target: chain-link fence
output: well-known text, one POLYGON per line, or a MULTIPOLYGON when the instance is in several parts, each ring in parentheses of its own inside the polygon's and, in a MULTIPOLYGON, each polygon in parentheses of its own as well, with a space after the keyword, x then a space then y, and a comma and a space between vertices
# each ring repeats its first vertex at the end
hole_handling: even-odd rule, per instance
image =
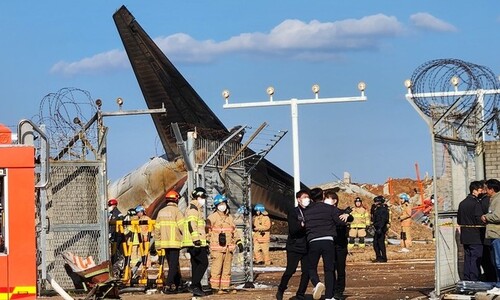
MULTIPOLYGON (((233 216, 235 221, 238 233, 241 237, 245 250, 242 254, 238 252, 233 256, 231 283, 242 283, 253 281, 253 272, 251 267, 253 258, 252 235, 252 226, 250 192, 249 186, 250 182, 250 175, 246 173, 244 155, 244 153, 239 151, 242 146, 238 143, 229 141, 227 143, 199 138, 197 138, 195 147, 198 154, 196 162, 198 166, 197 185, 204 186, 209 195, 215 195, 219 193, 224 193, 228 199, 228 205, 230 212, 233 216), (228 169, 223 169, 225 165, 228 169)), ((213 199, 208 199, 206 215, 210 215, 213 211, 213 199)))
POLYGON ((94 260, 98 263, 108 259, 108 245, 107 230, 105 225, 107 221, 105 207, 103 171, 104 162, 94 161, 57 161, 50 164, 51 183, 46 192, 38 196, 37 214, 38 218, 37 223, 37 255, 39 275, 43 270, 60 285, 64 288, 71 289, 76 288, 66 270, 62 253, 70 252, 82 257, 92 256, 94 260), (40 216, 45 216, 44 220, 40 216))

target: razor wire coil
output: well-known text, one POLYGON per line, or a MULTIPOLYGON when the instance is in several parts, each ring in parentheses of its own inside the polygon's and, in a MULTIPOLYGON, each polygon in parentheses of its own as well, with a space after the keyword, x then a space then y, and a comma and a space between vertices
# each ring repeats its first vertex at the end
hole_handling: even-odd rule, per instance
POLYGON ((498 90, 500 87, 498 80, 492 70, 484 66, 456 59, 436 59, 425 63, 419 66, 414 72, 411 78, 411 91, 413 95, 423 94, 430 95, 426 97, 414 97, 413 101, 424 114, 435 120, 439 119, 456 101, 457 103, 453 110, 446 115, 445 119, 448 124, 453 124, 454 128, 459 128, 465 124, 477 128, 487 128, 491 132, 495 131, 498 137, 498 108, 500 97, 499 93, 485 94, 481 105, 478 97, 480 90, 498 90), (455 88, 451 83, 452 77, 458 77, 458 82, 457 91, 477 91, 477 93, 471 93, 464 95, 459 98, 455 97, 444 96, 442 92, 454 92, 455 88))
POLYGON ((83 131, 83 126, 94 116, 97 111, 94 101, 89 92, 78 88, 66 87, 54 93, 50 93, 43 97, 40 103, 39 110, 39 114, 34 117, 34 121, 40 125, 44 125, 50 146, 50 156, 55 157, 64 149, 68 147, 75 136, 79 136, 78 140, 71 145, 71 149, 67 152, 66 158, 80 159, 84 159, 89 151, 89 146, 97 146, 97 125, 95 121, 87 130, 83 131))

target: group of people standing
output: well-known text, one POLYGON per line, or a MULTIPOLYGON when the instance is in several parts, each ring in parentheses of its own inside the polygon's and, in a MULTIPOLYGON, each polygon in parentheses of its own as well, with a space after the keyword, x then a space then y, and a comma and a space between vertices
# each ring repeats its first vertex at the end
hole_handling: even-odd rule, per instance
POLYGON ((290 279, 295 272, 299 263, 301 264, 301 273, 300 282, 294 299, 299 300, 305 299, 305 293, 310 281, 314 287, 312 293, 314 299, 320 299, 324 291, 326 300, 345 299, 344 294, 346 282, 346 260, 348 252, 348 248, 352 248, 354 241, 353 236, 360 236, 360 245, 364 245, 365 230, 368 225, 373 225, 375 230, 374 245, 376 256, 375 262, 387 262, 385 247, 385 235, 388 229, 389 219, 389 211, 384 198, 380 196, 375 197, 371 212, 371 218, 366 210, 362 207, 360 198, 355 199, 355 208, 339 209, 338 205, 339 199, 337 194, 333 191, 324 191, 320 188, 315 188, 311 190, 301 190, 296 193, 297 206, 288 211, 287 219, 289 232, 286 246, 287 260, 287 265, 280 282, 276 296, 276 300, 282 300, 290 279), (320 281, 318 274, 318 263, 320 258, 323 258, 324 272, 324 283, 320 281), (356 226, 349 229, 348 224, 352 224, 355 219, 364 226, 356 226))
MULTIPOLYGON (((179 292, 181 287, 181 277, 179 263, 180 250, 185 247, 190 255, 192 274, 190 290, 195 298, 206 295, 202 289, 201 281, 209 265, 208 256, 209 251, 211 261, 210 284, 218 293, 225 293, 230 286, 231 266, 233 254, 237 247, 241 253, 244 250, 232 216, 228 213, 227 198, 223 195, 215 195, 214 200, 215 211, 205 219, 204 208, 208 196, 205 189, 198 187, 191 193, 191 200, 183 214, 178 206, 180 195, 175 191, 169 191, 165 196, 165 206, 157 214, 152 232, 151 246, 148 254, 159 256, 161 267, 166 260, 168 267, 168 272, 163 284, 162 293, 171 294, 179 292)), ((117 199, 110 199, 108 203, 110 221, 124 219, 117 207, 117 199)), ((118 244, 124 243, 123 238, 119 238, 115 230, 111 231, 113 239, 118 240, 118 244)))
POLYGON ((483 281, 495 283, 495 287, 489 291, 495 294, 500 294, 500 192, 500 181, 496 179, 489 179, 485 181, 474 181, 469 184, 469 195, 459 204, 457 216, 457 222, 459 226, 460 234, 460 241, 463 245, 464 251, 464 257, 463 280, 472 281, 483 281), (481 267, 483 271, 481 274, 481 267))
MULTIPOLYGON (((124 232, 120 233, 115 227, 116 221, 143 220, 151 220, 145 213, 144 207, 140 205, 129 210, 124 217, 117 207, 118 202, 115 198, 108 201, 108 213, 110 224, 110 239, 119 247, 111 252, 117 254, 127 252, 125 265, 133 264, 136 260, 137 247, 140 241, 150 240, 149 255, 158 255, 161 269, 166 261, 168 265, 168 272, 163 281, 162 293, 171 294, 180 292, 182 285, 179 263, 180 250, 186 247, 190 257, 192 276, 190 290, 195 298, 205 296, 201 283, 203 277, 208 267, 210 258, 210 286, 217 294, 222 294, 236 291, 229 289, 231 284, 231 273, 233 258, 236 248, 241 254, 244 250, 241 234, 236 226, 237 222, 230 213, 227 196, 218 193, 213 199, 214 211, 205 218, 205 208, 208 195, 204 188, 198 187, 192 192, 190 201, 183 214, 178 207, 180 196, 176 191, 169 191, 165 196, 165 205, 158 213, 154 222, 150 222, 153 226, 148 228, 147 222, 135 227, 140 229, 129 230, 130 225, 125 226, 124 232), (131 246, 131 252, 120 249, 121 245, 131 246)), ((254 208, 256 214, 253 221, 254 233, 253 239, 256 264, 271 265, 269 252, 270 232, 271 222, 267 212, 262 204, 257 204, 254 208)), ((112 255, 112 261, 116 260, 116 255, 112 255)))
MULTIPOLYGON (((364 247, 367 226, 374 228, 373 245, 375 253, 375 262, 387 262, 385 238, 390 222, 389 210, 382 195, 375 197, 370 212, 363 206, 360 197, 355 199, 353 210, 349 207, 342 209, 338 208, 339 196, 333 191, 323 191, 320 187, 309 190, 301 190, 296 193, 297 207, 292 208, 287 215, 289 233, 286 246, 287 254, 287 264, 276 293, 276 299, 281 300, 291 278, 300 262, 302 271, 299 286, 294 299, 303 300, 310 281, 313 285, 313 299, 320 299, 324 292, 326 300, 343 299, 346 280, 346 260, 349 248, 354 247, 354 239, 358 238, 360 248, 364 247), (324 273, 324 282, 318 277, 318 262, 323 259, 324 273)), ((213 198, 214 211, 205 218, 207 191, 199 186, 191 193, 191 200, 183 214, 178 207, 180 196, 176 191, 170 191, 165 196, 165 206, 157 213, 153 230, 142 224, 138 241, 151 240, 150 254, 159 254, 161 267, 166 260, 169 272, 163 282, 163 293, 178 293, 182 285, 179 264, 180 250, 185 247, 190 255, 192 271, 192 283, 190 287, 193 296, 200 297, 205 295, 202 289, 201 281, 209 265, 208 257, 210 256, 210 286, 217 293, 222 294, 230 292, 232 262, 235 251, 244 252, 242 238, 236 226, 237 222, 229 212, 228 199, 220 193, 213 198)), ((253 220, 255 264, 270 265, 269 245, 271 221, 263 205, 257 204, 254 208, 256 214, 253 220)), ((112 198, 108 203, 110 221, 123 218, 117 207, 118 201, 112 198)), ((141 220, 150 220, 143 206, 139 205, 134 210, 136 214, 135 218, 141 220)), ((136 246, 138 238, 132 237, 132 245, 136 246)), ((111 235, 117 235, 116 231, 110 229, 111 235)), ((118 235, 111 239, 119 240, 118 235)))

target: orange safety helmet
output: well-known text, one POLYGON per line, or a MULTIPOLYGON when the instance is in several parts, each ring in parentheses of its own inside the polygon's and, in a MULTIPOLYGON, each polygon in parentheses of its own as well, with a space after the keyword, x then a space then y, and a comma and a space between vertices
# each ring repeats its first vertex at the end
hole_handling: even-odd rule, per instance
POLYGON ((109 206, 118 205, 118 201, 115 199, 110 199, 109 201, 108 199, 107 205, 109 206))
POLYGON ((170 201, 178 202, 178 201, 180 197, 179 193, 174 190, 172 190, 166 193, 168 194, 165 195, 165 199, 169 200, 170 201))

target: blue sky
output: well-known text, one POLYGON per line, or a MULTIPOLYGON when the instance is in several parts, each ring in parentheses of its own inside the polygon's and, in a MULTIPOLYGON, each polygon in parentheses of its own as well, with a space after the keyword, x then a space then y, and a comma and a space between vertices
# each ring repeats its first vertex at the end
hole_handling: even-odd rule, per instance
MULTIPOLYGON (((268 159, 293 174, 290 107, 224 110, 220 91, 226 88, 231 91, 231 103, 242 102, 267 101, 265 90, 270 84, 277 90, 274 99, 311 98, 311 85, 317 82, 321 87, 320 97, 358 96, 357 82, 366 81, 368 102, 299 106, 299 123, 301 166, 301 180, 309 186, 337 180, 332 174, 342 177, 344 171, 349 171, 355 182, 383 183, 387 178, 416 178, 414 163, 418 162, 422 176, 432 171, 430 138, 427 126, 405 99, 404 80, 410 77, 416 68, 427 61, 442 58, 455 58, 486 66, 499 75, 500 2, 491 0, 473 4, 468 1, 239 1, 1 1, 0 6, 0 26, 2 30, 0 85, 2 96, 0 122, 14 130, 19 120, 39 114, 41 98, 64 87, 74 87, 89 91, 93 99, 102 98, 104 111, 116 111, 115 98, 122 97, 125 101, 124 109, 142 109, 146 106, 111 16, 121 5, 125 5, 227 127, 243 124, 256 127, 266 120, 274 130, 289 130, 289 134, 270 152, 268 159)), ((105 119, 110 130, 108 136, 108 167, 111 181, 144 164, 151 157, 162 153, 151 118, 147 115, 105 119)))

